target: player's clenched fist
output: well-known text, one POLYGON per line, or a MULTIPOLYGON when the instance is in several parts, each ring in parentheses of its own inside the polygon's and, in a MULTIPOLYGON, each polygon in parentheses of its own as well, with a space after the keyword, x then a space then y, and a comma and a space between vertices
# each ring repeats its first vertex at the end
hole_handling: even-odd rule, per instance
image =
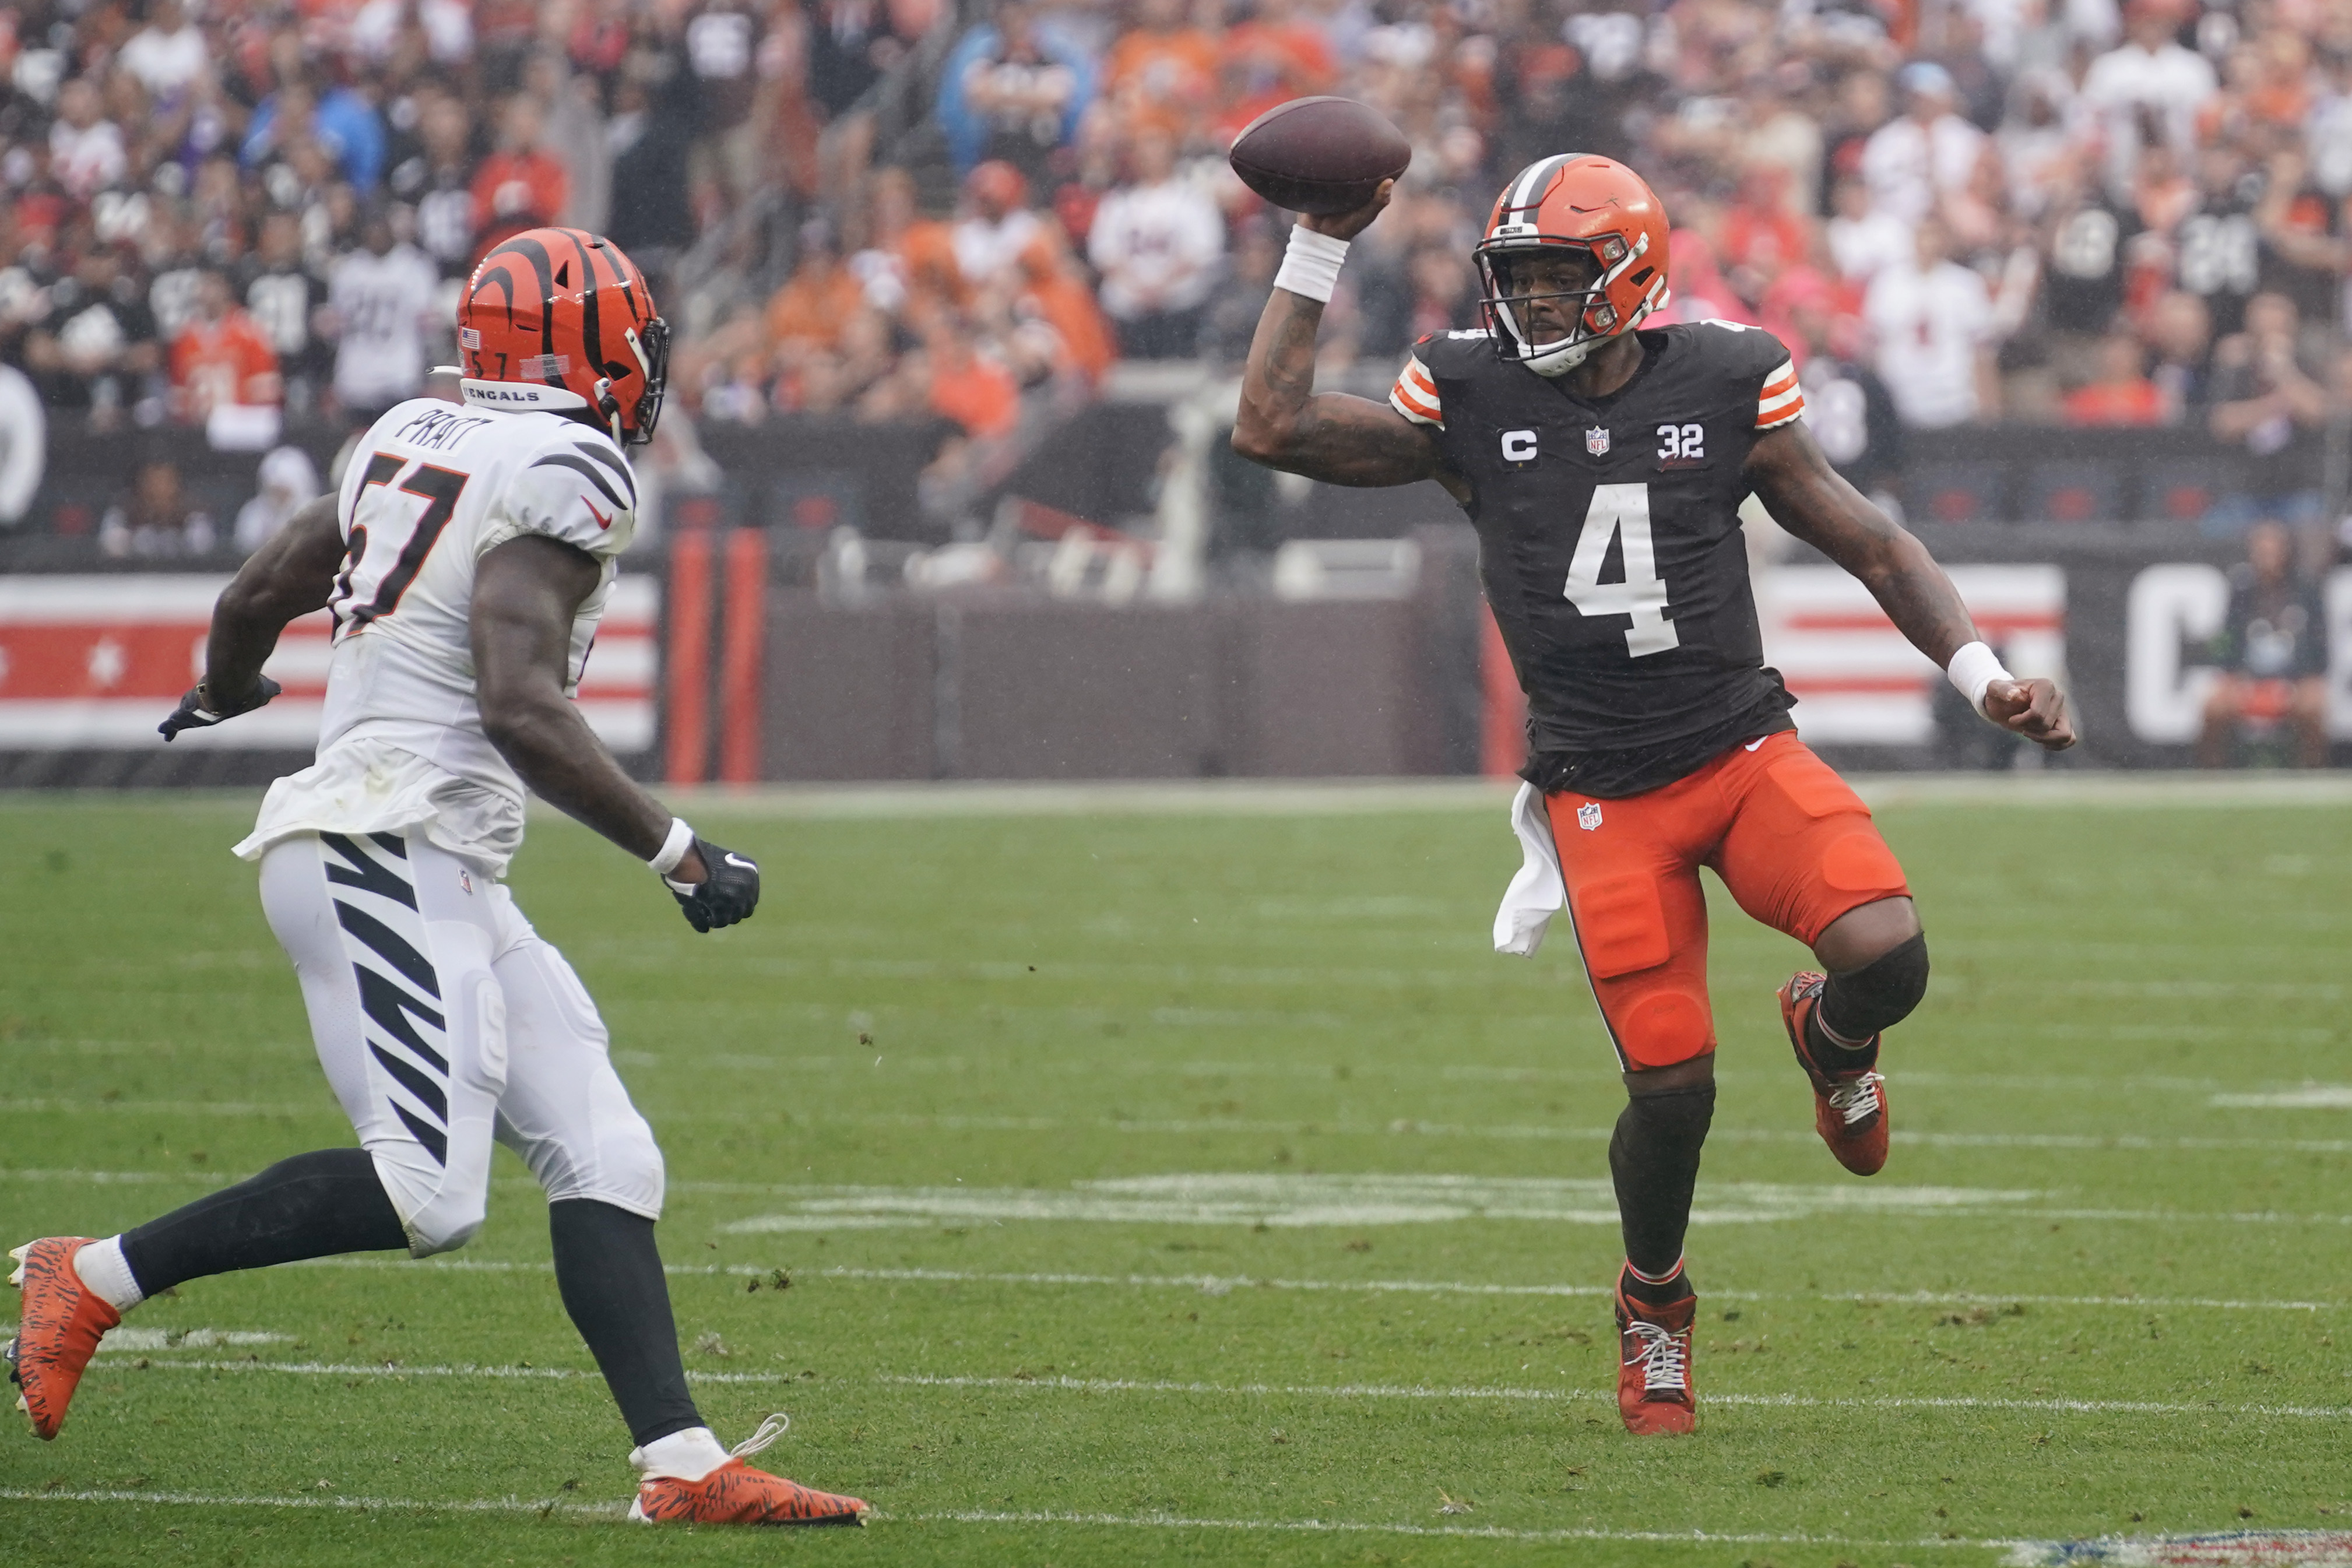
POLYGON ((679 904, 685 919, 700 933, 724 928, 748 919, 755 910, 760 896, 760 874, 755 861, 723 848, 698 836, 693 841, 693 852, 700 860, 706 873, 700 881, 688 883, 665 878, 665 882, 679 904))
POLYGON ((174 711, 158 726, 158 731, 167 742, 184 730, 214 727, 228 719, 267 705, 282 689, 278 683, 266 676, 257 676, 253 687, 243 700, 226 702, 212 696, 205 682, 201 681, 184 695, 174 711))
POLYGON ((1985 689, 1982 706, 1986 717, 2003 728, 2026 737, 2050 751, 2063 751, 2075 743, 2077 737, 2062 691, 2051 680, 2037 678, 2021 680, 1992 680, 1985 689))

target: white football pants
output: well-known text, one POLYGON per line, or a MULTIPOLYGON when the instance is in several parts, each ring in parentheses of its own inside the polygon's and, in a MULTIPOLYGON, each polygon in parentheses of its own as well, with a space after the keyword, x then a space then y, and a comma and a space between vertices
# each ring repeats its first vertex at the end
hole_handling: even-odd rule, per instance
POLYGON ((649 1127, 632 1104, 609 1059, 608 1036, 593 1002, 562 953, 537 935, 503 885, 419 836, 325 834, 292 837, 268 849, 259 867, 263 910, 298 973, 321 1065, 408 1232, 414 1257, 461 1247, 484 1223, 493 1138, 518 1152, 552 1200, 593 1199, 656 1219, 664 1199, 664 1164, 649 1127))

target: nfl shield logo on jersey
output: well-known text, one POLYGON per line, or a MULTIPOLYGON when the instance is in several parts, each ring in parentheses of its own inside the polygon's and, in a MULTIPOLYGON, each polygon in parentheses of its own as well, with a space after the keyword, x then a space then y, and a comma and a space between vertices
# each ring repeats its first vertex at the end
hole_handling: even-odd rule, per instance
POLYGON ((1596 457, 1607 454, 1611 448, 1611 432, 1605 427, 1589 427, 1585 434, 1585 443, 1589 454, 1596 457))
MULTIPOLYGON (((1602 810, 1598 803, 1588 801, 1580 806, 1577 814, 1579 826, 1584 831, 1595 831, 1602 825, 1602 810)), ((1604 444, 1607 433, 1601 432, 1604 444)))

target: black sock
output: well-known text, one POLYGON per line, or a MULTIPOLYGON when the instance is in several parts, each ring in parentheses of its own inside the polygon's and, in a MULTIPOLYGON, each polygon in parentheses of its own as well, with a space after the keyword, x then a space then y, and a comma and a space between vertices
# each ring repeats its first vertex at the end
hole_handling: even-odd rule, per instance
POLYGON ((1859 1072, 1874 1068, 1878 1058, 1880 1041, 1875 1032, 1867 1036, 1860 1046, 1850 1045, 1827 1034, 1823 1021, 1823 1008, 1818 1004, 1807 1019, 1806 1031, 1807 1043, 1816 1064, 1824 1070, 1833 1073, 1859 1072))
POLYGON ((704 1424, 688 1390, 667 1288, 654 1237, 654 1221, 596 1200, 572 1199, 549 1205, 556 1279, 565 1309, 599 1365, 637 1447, 704 1424))
MULTIPOLYGON (((1667 1275, 1681 1259, 1702 1148, 1711 1120, 1717 1089, 1712 1082, 1662 1093, 1633 1095, 1617 1122, 1609 1151, 1627 1258, 1634 1268, 1655 1278, 1667 1275)), ((1690 1293, 1686 1282, 1670 1280, 1663 1296, 1628 1276, 1629 1294, 1655 1305, 1690 1293)))
POLYGON ((1625 1293, 1630 1299, 1645 1306, 1664 1307, 1695 1295, 1695 1288, 1690 1282, 1686 1268, 1677 1264, 1672 1276, 1655 1281, 1643 1279, 1628 1269, 1622 1274, 1622 1284, 1625 1293))
POLYGON ((1811 1015, 1807 1040, 1821 1066, 1832 1070, 1859 1070, 1874 1066, 1878 1052, 1878 1034, 1908 1016, 1924 997, 1929 972, 1926 935, 1921 931, 1859 968, 1828 975, 1819 1003, 1811 1015))
POLYGON ((151 1297, 188 1279, 326 1256, 409 1247, 408 1238, 364 1149, 346 1148, 314 1152, 289 1158, 246 1180, 122 1234, 121 1245, 124 1258, 142 1293, 151 1297))

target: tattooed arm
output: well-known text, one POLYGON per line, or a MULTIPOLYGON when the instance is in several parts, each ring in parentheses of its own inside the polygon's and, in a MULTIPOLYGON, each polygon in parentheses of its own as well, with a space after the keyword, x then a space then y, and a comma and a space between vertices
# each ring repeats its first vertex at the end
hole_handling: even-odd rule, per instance
MULTIPOLYGON (((1317 332, 1324 308, 1321 303, 1278 288, 1273 290, 1251 344, 1232 443, 1236 453, 1257 463, 1339 486, 1389 487, 1434 478, 1459 501, 1467 501, 1468 486, 1444 465, 1435 432, 1404 418, 1387 404, 1345 395, 1313 393, 1317 332)), ((1389 202, 1393 182, 1388 182, 1366 206, 1349 214, 1300 219, 1304 226, 1340 239, 1353 239, 1389 202)))
MULTIPOLYGON (((1963 645, 1981 640, 1969 613, 1950 580, 1919 541, 1887 517, 1832 468, 1802 419, 1767 433, 1757 440, 1748 459, 1745 476, 1773 518, 1796 537, 1819 549, 1865 585, 1897 628, 1941 668, 1963 645)), ((2072 745, 2076 739, 2063 693, 2048 679, 1996 680, 1985 690, 1985 710, 1994 721, 2053 751, 2072 745)))

